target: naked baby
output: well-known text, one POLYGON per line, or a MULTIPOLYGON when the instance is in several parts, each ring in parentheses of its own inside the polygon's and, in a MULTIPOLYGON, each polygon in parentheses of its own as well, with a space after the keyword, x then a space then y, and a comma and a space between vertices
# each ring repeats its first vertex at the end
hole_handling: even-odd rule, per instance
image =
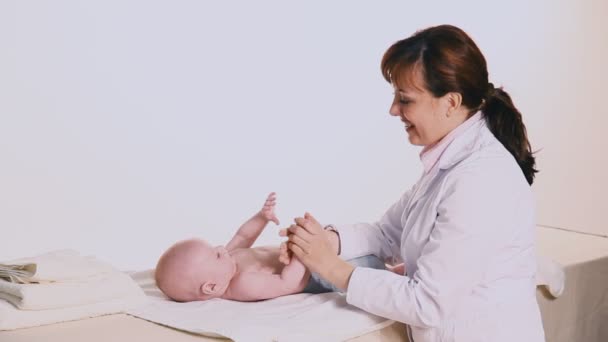
MULTIPOLYGON (((156 283, 163 293, 172 299, 181 302, 205 300, 219 298, 241 301, 254 301, 268 299, 302 292, 319 293, 337 290, 334 286, 314 274, 310 274, 305 267, 296 257, 286 260, 287 253, 284 245, 251 248, 270 220, 278 225, 279 221, 275 215, 276 193, 270 193, 267 198, 262 209, 242 225, 226 246, 212 246, 202 239, 191 239, 179 242, 170 247, 159 259, 155 272, 156 283)), ((348 261, 357 266, 385 269, 385 264, 374 256, 365 256, 348 261)), ((331 238, 337 244, 337 236, 331 238)), ((328 231, 330 235, 335 233, 328 231)))

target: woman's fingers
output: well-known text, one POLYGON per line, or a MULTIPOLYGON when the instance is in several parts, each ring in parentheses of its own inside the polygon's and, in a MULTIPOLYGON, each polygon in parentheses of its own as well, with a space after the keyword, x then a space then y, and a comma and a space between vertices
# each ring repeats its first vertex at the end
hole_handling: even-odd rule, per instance
POLYGON ((285 237, 296 232, 296 229, 298 226, 294 224, 293 224, 286 228, 284 228, 279 230, 279 236, 284 237, 285 237))
POLYGON ((310 219, 298 217, 294 219, 297 225, 302 227, 311 234, 318 234, 320 233, 324 230, 321 226, 314 218, 310 219))
POLYGON ((295 234, 293 234, 289 236, 289 242, 296 245, 301 248, 305 252, 309 250, 309 243, 297 235, 295 234))
POLYGON ((318 221, 313 217, 311 213, 306 212, 304 216, 304 218, 310 221, 314 224, 316 224, 320 225, 318 221))
POLYGON ((287 228, 279 231, 279 235, 282 236, 287 236, 296 235, 305 240, 306 241, 310 241, 312 237, 312 235, 304 228, 298 225, 294 224, 287 228))
POLYGON ((302 248, 301 248, 296 244, 292 242, 289 242, 288 244, 288 248, 293 251, 296 256, 302 261, 303 258, 306 254, 302 248))

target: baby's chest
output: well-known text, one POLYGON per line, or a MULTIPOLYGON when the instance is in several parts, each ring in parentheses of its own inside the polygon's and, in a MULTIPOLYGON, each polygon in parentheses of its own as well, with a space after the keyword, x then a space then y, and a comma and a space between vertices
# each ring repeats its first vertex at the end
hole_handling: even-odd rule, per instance
POLYGON ((281 272, 284 266, 283 264, 278 261, 279 256, 279 252, 262 248, 258 249, 253 248, 238 254, 236 260, 239 272, 250 272, 252 271, 273 274, 277 274, 281 272))

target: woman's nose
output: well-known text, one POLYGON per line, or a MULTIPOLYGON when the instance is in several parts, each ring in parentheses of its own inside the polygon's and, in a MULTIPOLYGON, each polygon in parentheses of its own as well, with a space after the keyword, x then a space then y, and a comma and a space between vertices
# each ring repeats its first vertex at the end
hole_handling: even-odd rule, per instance
POLYGON ((393 102, 390 107, 389 110, 389 114, 393 116, 400 116, 400 111, 397 104, 394 102, 393 102))

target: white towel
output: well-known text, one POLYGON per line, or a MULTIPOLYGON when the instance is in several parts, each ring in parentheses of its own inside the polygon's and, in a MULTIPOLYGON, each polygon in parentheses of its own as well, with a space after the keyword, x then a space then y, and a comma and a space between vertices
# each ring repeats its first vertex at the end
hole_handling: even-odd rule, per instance
POLYGON ((21 310, 16 308, 7 301, 0 299, 0 330, 9 330, 32 327, 62 322, 77 320, 111 314, 123 313, 128 309, 142 304, 146 299, 142 292, 140 294, 123 297, 99 303, 84 305, 65 308, 33 311, 29 310, 21 310))
POLYGON ((96 277, 89 277, 84 281, 78 281, 60 282, 44 284, 14 284, 0 279, 0 298, 5 300, 11 303, 18 308, 24 310, 41 310, 63 308, 74 306, 97 303, 127 296, 141 294, 142 290, 137 285, 128 275, 117 271, 117 272, 96 277))
POLYGON ((91 257, 84 257, 73 251, 56 251, 30 258, 26 258, 4 262, 8 264, 32 263, 36 265, 36 272, 34 277, 42 281, 42 283, 24 284, 0 280, 0 298, 6 300, 20 309, 27 310, 38 310, 53 309, 97 303, 132 295, 141 295, 142 291, 136 283, 126 274, 118 271, 108 264, 91 257))
POLYGON ((17 329, 124 312, 128 309, 143 304, 147 299, 143 291, 130 276, 93 257, 84 257, 71 250, 51 252, 34 257, 8 261, 6 264, 36 264, 35 278, 41 284, 21 284, 0 280, 0 330, 8 330, 17 329))
POLYGON ((150 300, 146 305, 127 310, 128 314, 167 326, 203 335, 216 337, 221 336, 230 338, 236 341, 339 341, 353 338, 390 325, 393 321, 367 313, 347 304, 344 296, 338 293, 312 294, 299 294, 258 302, 241 302, 218 299, 201 302, 179 303, 168 300, 155 285, 151 270, 133 274, 133 277, 144 289, 150 300))
POLYGON ((11 265, 24 265, 29 264, 33 265, 34 275, 27 280, 35 282, 57 282, 75 280, 80 280, 86 278, 114 272, 116 271, 112 266, 92 257, 82 257, 77 251, 71 250, 58 250, 36 256, 11 260, 2 262, 2 264, 11 265))

